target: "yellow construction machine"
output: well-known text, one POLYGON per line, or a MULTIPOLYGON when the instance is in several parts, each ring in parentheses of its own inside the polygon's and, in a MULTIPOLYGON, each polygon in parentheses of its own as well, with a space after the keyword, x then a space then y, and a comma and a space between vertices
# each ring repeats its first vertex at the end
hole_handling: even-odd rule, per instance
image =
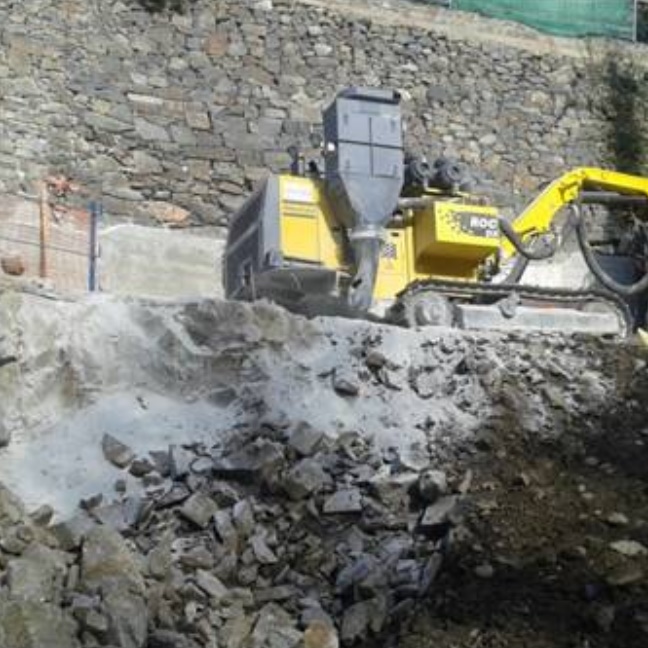
POLYGON ((364 315, 385 304, 382 315, 386 321, 410 326, 433 325, 495 329, 533 329, 627 335, 642 321, 642 300, 648 291, 648 228, 636 215, 622 255, 608 253, 607 259, 589 238, 584 205, 605 204, 635 212, 648 202, 648 179, 594 168, 573 169, 547 185, 515 220, 502 218, 497 208, 465 192, 459 166, 444 159, 433 164, 405 154, 399 94, 391 91, 353 87, 340 93, 324 113, 323 170, 295 155, 291 172, 268 177, 235 215, 231 223, 224 259, 224 284, 227 297, 248 300, 264 297, 303 313, 364 315), (556 217, 565 207, 571 211, 566 223, 575 231, 584 260, 596 281, 589 289, 551 288, 521 284, 528 262, 553 258, 563 241, 556 217), (625 276, 620 278, 613 262, 625 261, 625 276))

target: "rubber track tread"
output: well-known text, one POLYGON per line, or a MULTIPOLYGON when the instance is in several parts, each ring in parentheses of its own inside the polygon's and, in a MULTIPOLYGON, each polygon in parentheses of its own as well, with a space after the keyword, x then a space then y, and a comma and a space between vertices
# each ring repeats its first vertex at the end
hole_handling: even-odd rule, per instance
POLYGON ((486 298, 494 300, 503 299, 515 292, 523 299, 527 298, 547 302, 568 304, 594 302, 604 302, 616 309, 625 327, 620 333, 621 338, 629 336, 634 326, 634 321, 628 304, 620 297, 607 291, 594 289, 590 290, 577 291, 566 289, 556 289, 516 284, 498 284, 479 282, 470 283, 431 279, 412 282, 408 287, 396 296, 396 302, 390 310, 389 322, 405 326, 409 324, 404 320, 403 301, 412 295, 430 291, 448 297, 465 296, 465 301, 470 302, 477 298, 486 298))

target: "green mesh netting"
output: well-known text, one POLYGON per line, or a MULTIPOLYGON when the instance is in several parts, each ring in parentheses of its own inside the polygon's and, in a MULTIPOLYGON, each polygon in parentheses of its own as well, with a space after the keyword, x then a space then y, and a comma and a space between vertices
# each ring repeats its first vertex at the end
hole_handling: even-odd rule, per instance
POLYGON ((452 0, 451 7, 455 9, 478 12, 492 17, 520 22, 549 33, 567 36, 601 35, 626 39, 635 39, 635 0, 452 0))

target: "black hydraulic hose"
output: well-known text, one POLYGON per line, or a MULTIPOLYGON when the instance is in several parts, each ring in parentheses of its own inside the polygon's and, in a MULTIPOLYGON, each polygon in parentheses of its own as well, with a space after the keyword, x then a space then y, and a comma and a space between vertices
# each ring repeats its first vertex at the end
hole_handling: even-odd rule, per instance
POLYGON ((622 284, 614 280, 601 266, 588 240, 585 222, 579 209, 576 205, 572 205, 572 209, 574 216, 575 224, 579 245, 586 263, 591 272, 601 284, 614 293, 622 297, 631 297, 642 293, 648 291, 648 274, 638 281, 632 284, 622 284))
POLYGON ((527 268, 529 263, 529 259, 522 255, 519 255, 516 260, 511 270, 507 276, 502 281, 502 283, 507 284, 515 284, 519 283, 523 275, 527 268))
POLYGON ((535 251, 526 246, 519 235, 513 227, 513 225, 503 218, 499 218, 498 220, 501 231, 506 238, 520 255, 531 261, 541 261, 551 258, 556 253, 557 247, 557 243, 550 244, 543 240, 543 247, 535 251))

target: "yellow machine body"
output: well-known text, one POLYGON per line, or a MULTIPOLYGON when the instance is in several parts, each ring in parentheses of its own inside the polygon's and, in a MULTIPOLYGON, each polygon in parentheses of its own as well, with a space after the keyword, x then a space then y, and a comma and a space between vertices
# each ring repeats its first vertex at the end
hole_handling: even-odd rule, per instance
MULTIPOLYGON (((414 280, 432 278, 476 280, 482 264, 499 252, 502 243, 497 221, 497 211, 494 207, 466 204, 457 201, 440 198, 424 209, 412 210, 386 228, 374 293, 376 300, 390 300, 414 280)), ((344 234, 324 191, 322 181, 283 174, 279 180, 280 239, 283 257, 287 263, 313 263, 341 273, 350 273, 351 260, 345 256, 344 234)))

